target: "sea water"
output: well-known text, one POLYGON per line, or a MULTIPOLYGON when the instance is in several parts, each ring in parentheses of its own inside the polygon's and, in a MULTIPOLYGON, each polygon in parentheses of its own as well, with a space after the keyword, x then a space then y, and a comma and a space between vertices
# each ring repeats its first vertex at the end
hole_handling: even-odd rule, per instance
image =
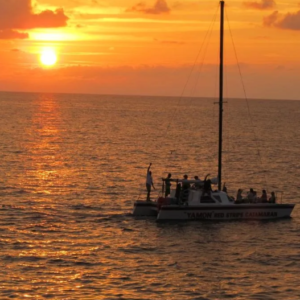
MULTIPOLYGON (((53 94, 0 93, 0 264, 0 299, 240 299, 300 299, 299 279, 300 274, 299 207, 295 208, 290 219, 267 221, 157 223, 153 217, 136 218, 131 215, 134 200, 146 198, 145 182, 147 167, 151 161, 155 189, 150 196, 155 199, 161 192, 161 178, 171 172, 173 178, 181 178, 186 173, 191 179, 196 175, 202 179, 209 173, 211 178, 217 176, 218 136, 218 106, 213 99, 53 94)), ((299 203, 300 101, 248 100, 227 99, 224 110, 222 181, 226 183, 229 194, 235 196, 238 188, 242 188, 245 194, 252 187, 260 196, 262 189, 277 191, 278 202, 299 203)))

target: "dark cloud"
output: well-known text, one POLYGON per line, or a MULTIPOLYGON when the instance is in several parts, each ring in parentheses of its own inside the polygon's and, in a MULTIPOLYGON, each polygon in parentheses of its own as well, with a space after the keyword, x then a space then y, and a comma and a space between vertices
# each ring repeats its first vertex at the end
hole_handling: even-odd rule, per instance
POLYGON ((34 13, 32 9, 32 5, 31 0, 0 0, 0 30, 2 30, 2 33, 7 30, 25 29, 42 28, 62 27, 67 25, 68 17, 64 13, 63 9, 58 9, 54 11, 49 10, 45 10, 39 13, 34 13))
POLYGON ((166 1, 167 0, 156 0, 155 4, 151 7, 147 7, 145 3, 141 2, 126 10, 128 12, 139 12, 147 14, 163 14, 168 13, 171 11, 166 1))
POLYGON ((0 40, 7 39, 24 39, 28 38, 28 33, 24 33, 16 31, 10 29, 6 29, 4 30, 0 30, 0 40))
POLYGON ((274 11, 273 13, 268 16, 264 18, 263 23, 266 26, 271 26, 283 29, 298 30, 300 30, 300 11, 293 13, 281 14, 277 12, 279 11, 274 11))
POLYGON ((270 26, 275 25, 278 19, 279 19, 279 15, 278 11, 274 11, 273 13, 266 17, 264 17, 263 24, 266 26, 270 26))
POLYGON ((262 10, 271 9, 275 7, 276 5, 276 4, 274 0, 262 0, 259 2, 244 2, 244 5, 249 8, 257 9, 262 10))

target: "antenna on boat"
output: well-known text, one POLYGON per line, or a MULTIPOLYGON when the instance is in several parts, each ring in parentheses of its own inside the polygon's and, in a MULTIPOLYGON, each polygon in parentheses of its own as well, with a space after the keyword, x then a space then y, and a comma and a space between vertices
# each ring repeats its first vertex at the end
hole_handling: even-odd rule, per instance
POLYGON ((219 76, 219 141, 218 162, 218 189, 221 190, 222 178, 222 141, 223 119, 223 55, 224 33, 224 1, 220 1, 220 55, 219 76))

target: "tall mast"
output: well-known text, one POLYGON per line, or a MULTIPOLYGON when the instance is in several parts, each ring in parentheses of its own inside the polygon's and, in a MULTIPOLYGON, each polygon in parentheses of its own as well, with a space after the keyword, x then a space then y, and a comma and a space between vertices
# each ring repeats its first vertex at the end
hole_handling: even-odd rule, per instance
POLYGON ((222 186, 222 141, 223 119, 223 54, 224 32, 224 1, 220 1, 220 56, 219 77, 219 141, 218 162, 218 189, 221 190, 222 186))

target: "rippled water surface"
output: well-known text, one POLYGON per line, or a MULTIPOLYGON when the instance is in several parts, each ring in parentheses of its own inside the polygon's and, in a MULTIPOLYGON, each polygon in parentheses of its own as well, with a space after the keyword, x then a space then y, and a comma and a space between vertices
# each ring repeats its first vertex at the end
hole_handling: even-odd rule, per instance
MULTIPOLYGON (((157 190, 151 196, 155 198, 161 188, 160 178, 170 172, 177 178, 186 173, 191 177, 217 174, 217 151, 218 109, 213 100, 163 98, 147 97, 0 93, 0 173, 0 299, 239 299, 300 299, 299 279, 300 274, 299 209, 297 205, 290 219, 268 222, 214 222, 158 223, 152 218, 134 218, 131 214, 133 200, 145 198, 145 175, 149 162, 153 162, 152 171, 157 190)), ((250 112, 245 101, 229 100, 224 109, 224 163, 223 178, 232 196, 239 187, 245 190, 250 188, 282 191, 283 202, 299 203, 300 101, 249 101, 250 112)))

